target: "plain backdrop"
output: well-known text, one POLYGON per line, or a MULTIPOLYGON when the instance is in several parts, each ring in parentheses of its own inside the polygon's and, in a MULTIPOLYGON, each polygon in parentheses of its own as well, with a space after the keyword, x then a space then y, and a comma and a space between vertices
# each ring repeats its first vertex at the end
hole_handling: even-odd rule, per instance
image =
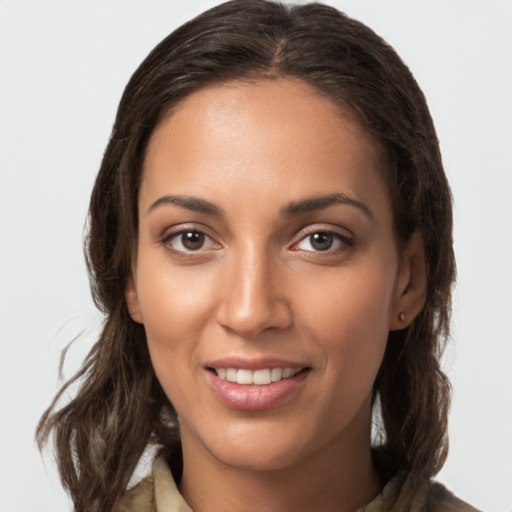
MULTIPOLYGON (((42 462, 33 440, 36 423, 59 386, 57 371, 60 352, 72 338, 83 333, 71 350, 63 373, 69 378, 95 338, 100 320, 91 302, 81 244, 88 199, 124 85, 133 71, 155 44, 181 23, 218 2, 209 1, 103 0, 0 0, 0 445, 0 512, 40 512, 71 511, 71 505, 61 487, 49 452, 42 462)), ((458 279, 454 302, 453 339, 444 365, 454 384, 454 397, 450 428, 450 457, 438 478, 466 500, 486 511, 512 512, 512 328, 512 44, 512 0, 341 0, 327 2, 368 24, 394 46, 412 70, 426 94, 437 127, 446 169, 454 193, 458 279)))

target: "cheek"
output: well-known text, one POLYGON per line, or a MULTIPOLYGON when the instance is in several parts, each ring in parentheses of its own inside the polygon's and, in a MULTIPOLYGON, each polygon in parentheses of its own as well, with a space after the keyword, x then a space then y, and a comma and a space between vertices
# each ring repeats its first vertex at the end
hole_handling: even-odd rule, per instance
POLYGON ((325 282, 322 289, 317 288, 308 295, 308 304, 303 306, 303 321, 311 332, 311 336, 316 339, 323 352, 323 365, 329 373, 331 382, 335 381, 347 390, 358 390, 363 394, 370 390, 383 357, 389 330, 389 315, 393 286, 393 280, 389 278, 389 274, 378 267, 375 271, 365 270, 363 279, 358 272, 344 273, 337 280, 334 276, 325 282))
POLYGON ((211 316, 214 287, 199 268, 183 270, 173 272, 170 265, 142 257, 138 262, 137 275, 137 292, 140 310, 147 337, 150 354, 155 372, 169 398, 173 401, 169 393, 175 394, 180 392, 181 382, 192 378, 194 369, 199 367, 195 356, 199 338, 211 316))
POLYGON ((163 258, 141 258, 138 263, 137 274, 137 292, 142 319, 148 333, 156 339, 166 339, 179 337, 185 342, 195 330, 196 333, 208 318, 215 288, 206 269, 195 267, 173 269, 172 265, 163 258))

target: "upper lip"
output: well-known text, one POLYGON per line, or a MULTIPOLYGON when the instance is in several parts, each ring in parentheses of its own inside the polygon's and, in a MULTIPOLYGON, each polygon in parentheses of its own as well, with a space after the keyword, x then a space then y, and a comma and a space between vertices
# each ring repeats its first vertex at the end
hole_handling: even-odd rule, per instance
POLYGON ((205 367, 210 368, 228 368, 245 369, 253 371, 264 369, 283 368, 281 369, 290 368, 296 370, 300 370, 309 366, 307 365, 296 361, 292 361, 274 357, 243 358, 235 356, 233 357, 225 357, 206 362, 205 367))

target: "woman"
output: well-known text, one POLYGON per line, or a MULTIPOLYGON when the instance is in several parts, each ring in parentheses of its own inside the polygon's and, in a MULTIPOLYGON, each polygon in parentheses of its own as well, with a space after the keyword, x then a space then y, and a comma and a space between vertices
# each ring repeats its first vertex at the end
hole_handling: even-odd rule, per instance
POLYGON ((433 125, 423 96, 411 74, 392 49, 366 27, 323 5, 289 7, 261 0, 244 0, 224 3, 183 26, 159 44, 136 71, 125 90, 91 200, 87 252, 96 303, 107 315, 103 332, 76 379, 83 379, 77 397, 59 410, 45 412, 38 431, 40 444, 54 431, 61 476, 79 511, 130 510, 333 510, 474 510, 431 481, 445 460, 449 385, 438 364, 448 329, 451 286, 454 278, 451 202, 433 125), (127 492, 128 483, 144 450, 152 444, 161 450, 152 475, 127 492))

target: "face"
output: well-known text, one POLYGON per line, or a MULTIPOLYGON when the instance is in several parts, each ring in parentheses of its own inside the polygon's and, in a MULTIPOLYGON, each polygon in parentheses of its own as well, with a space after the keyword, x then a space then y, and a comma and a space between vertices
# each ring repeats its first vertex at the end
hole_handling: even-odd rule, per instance
POLYGON ((137 257, 125 296, 133 319, 144 324, 155 374, 179 415, 184 448, 238 468, 275 469, 296 463, 324 450, 334 453, 370 447, 371 389, 383 356, 389 329, 399 328, 398 314, 411 306, 411 258, 398 255, 388 191, 383 180, 384 153, 349 115, 341 113, 334 104, 299 82, 282 80, 214 86, 192 94, 157 127, 149 143, 139 198, 139 233, 137 257))

